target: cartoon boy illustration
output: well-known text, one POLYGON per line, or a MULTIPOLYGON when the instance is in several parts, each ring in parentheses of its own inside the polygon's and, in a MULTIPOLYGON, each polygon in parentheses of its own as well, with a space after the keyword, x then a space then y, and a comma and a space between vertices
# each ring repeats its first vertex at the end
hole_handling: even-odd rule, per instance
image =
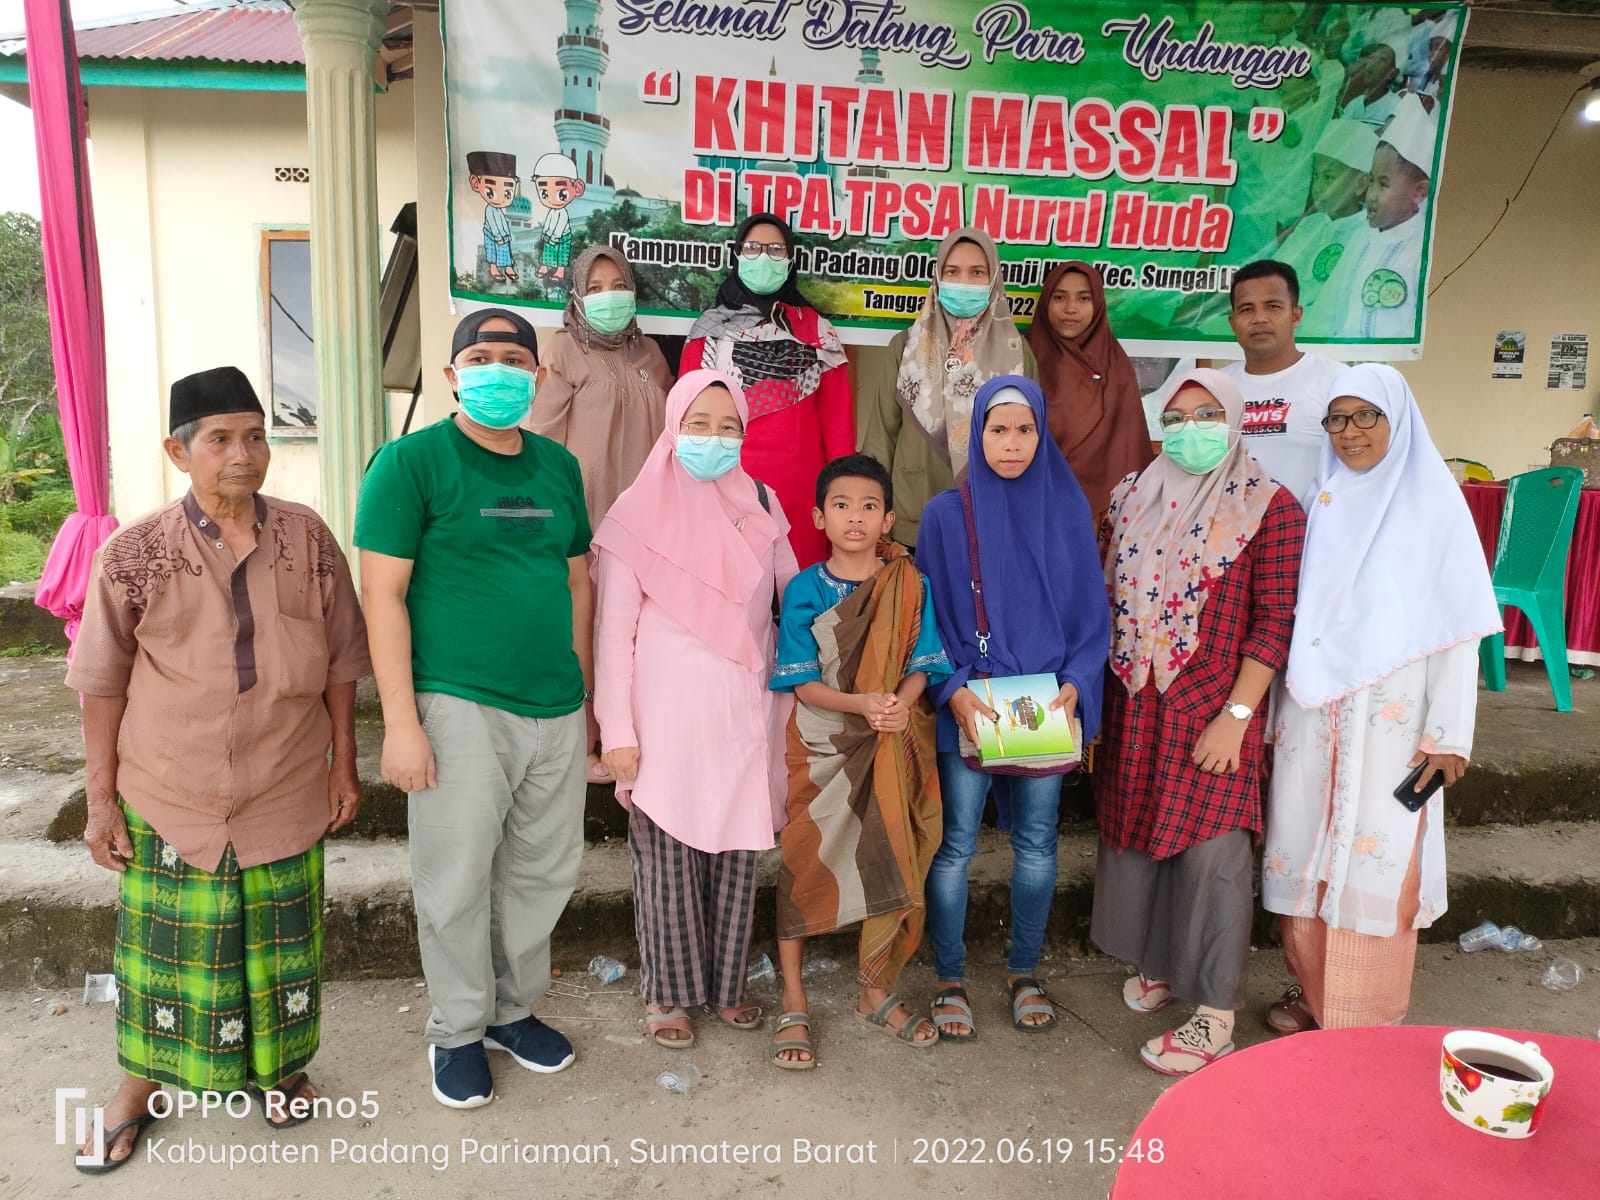
POLYGON ((505 211, 516 198, 518 187, 515 155, 501 152, 476 151, 468 153, 469 187, 482 197, 485 203, 483 234, 485 256, 491 279, 498 281, 503 279, 518 280, 518 274, 513 265, 510 226, 505 211))
POLYGON ((542 244, 540 264, 537 273, 541 278, 551 276, 558 283, 564 279, 570 256, 571 237, 570 220, 565 209, 585 191, 585 184, 578 176, 578 167, 570 156, 557 153, 544 153, 535 163, 532 177, 541 203, 548 210, 542 228, 542 244))

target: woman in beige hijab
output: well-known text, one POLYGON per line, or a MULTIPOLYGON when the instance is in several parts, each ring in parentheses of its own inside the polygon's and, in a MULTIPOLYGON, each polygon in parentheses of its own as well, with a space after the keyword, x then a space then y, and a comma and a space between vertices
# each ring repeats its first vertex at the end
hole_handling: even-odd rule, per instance
POLYGON ((631 266, 621 251, 598 245, 581 253, 571 267, 570 299, 563 317, 564 328, 551 336, 543 355, 543 368, 526 427, 565 446, 579 461, 591 528, 596 528, 613 502, 634 480, 663 429, 666 394, 673 380, 658 343, 640 331, 635 316, 635 286, 631 266))
POLYGON ((908 329, 894 336, 877 372, 865 371, 859 385, 858 414, 860 448, 890 469, 896 501, 896 519, 892 537, 914 547, 924 507, 935 494, 952 487, 965 467, 972 403, 980 385, 994 377, 1013 373, 1036 379, 1034 357, 1012 319, 994 241, 978 228, 965 227, 948 234, 939 247, 935 274, 919 315, 908 329))
MULTIPOLYGON (((595 246, 580 253, 570 268, 570 296, 563 318, 564 329, 554 332, 544 349, 535 395, 524 426, 565 446, 579 462, 590 529, 596 529, 614 502, 634 481, 663 431, 666 395, 674 381, 658 344, 637 327, 634 274, 624 254, 608 246, 595 246)), ((586 708, 589 724, 588 778, 591 783, 613 782, 597 754, 598 731, 591 704, 586 708)))

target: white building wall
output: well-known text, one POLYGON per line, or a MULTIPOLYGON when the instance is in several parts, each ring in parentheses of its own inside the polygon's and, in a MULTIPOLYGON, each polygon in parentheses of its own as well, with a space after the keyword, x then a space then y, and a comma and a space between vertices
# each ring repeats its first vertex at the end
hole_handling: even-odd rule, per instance
MULTIPOLYGON (((170 384, 183 375, 221 365, 237 365, 264 394, 259 232, 264 228, 305 227, 309 221, 309 184, 274 181, 273 168, 309 165, 304 93, 97 88, 90 91, 93 180, 106 314, 114 512, 124 521, 181 495, 188 485, 161 453, 170 384)), ((379 209, 385 253, 392 238, 386 230, 401 206, 417 198, 410 83, 400 83, 376 100, 379 209)), ((275 438, 267 492, 316 507, 319 491, 315 438, 275 438)))

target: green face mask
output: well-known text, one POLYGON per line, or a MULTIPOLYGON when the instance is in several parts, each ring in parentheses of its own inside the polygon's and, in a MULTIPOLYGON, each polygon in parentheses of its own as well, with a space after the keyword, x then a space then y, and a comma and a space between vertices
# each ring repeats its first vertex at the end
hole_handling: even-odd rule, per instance
POLYGON ((1190 474, 1203 475, 1214 469, 1229 452, 1232 433, 1225 422, 1198 424, 1189 420, 1175 428, 1165 431, 1162 450, 1181 468, 1190 474))
POLYGON ((585 318, 591 327, 598 332, 607 335, 620 333, 636 316, 636 294, 630 290, 609 290, 583 296, 582 301, 585 318))
POLYGON ((763 296, 773 294, 781 288, 789 276, 790 260, 778 261, 764 253, 755 258, 738 257, 737 275, 750 291, 763 296))

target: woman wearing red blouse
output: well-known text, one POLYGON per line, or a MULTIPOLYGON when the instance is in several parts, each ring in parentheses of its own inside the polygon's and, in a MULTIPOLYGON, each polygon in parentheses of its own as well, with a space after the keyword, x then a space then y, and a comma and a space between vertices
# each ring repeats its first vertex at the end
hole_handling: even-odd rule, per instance
POLYGON ((1113 491, 1101 539, 1112 606, 1113 638, 1101 747, 1094 779, 1100 836, 1091 937, 1102 950, 1134 964, 1139 972, 1124 985, 1124 1003, 1137 1013, 1155 1013, 1178 998, 1198 1005, 1189 1022, 1146 1043, 1140 1056, 1150 1068, 1170 1076, 1190 1073, 1233 1050, 1234 1011, 1243 1003, 1253 910, 1252 879, 1253 842, 1262 825, 1260 776, 1267 687, 1287 661, 1306 518, 1293 497, 1273 481, 1239 443, 1245 399, 1231 378, 1203 368, 1182 378, 1162 416, 1164 452, 1142 473, 1124 479, 1113 491))
POLYGON ((736 269, 722 283, 713 306, 694 323, 680 362, 680 375, 702 367, 729 375, 740 383, 750 407, 740 462, 746 472, 772 490, 788 518, 791 545, 802 569, 820 561, 829 553, 826 538, 811 519, 816 478, 828 460, 855 452, 855 425, 845 353, 834 328, 804 300, 798 289, 794 234, 786 223, 766 213, 749 217, 734 235, 736 269))

